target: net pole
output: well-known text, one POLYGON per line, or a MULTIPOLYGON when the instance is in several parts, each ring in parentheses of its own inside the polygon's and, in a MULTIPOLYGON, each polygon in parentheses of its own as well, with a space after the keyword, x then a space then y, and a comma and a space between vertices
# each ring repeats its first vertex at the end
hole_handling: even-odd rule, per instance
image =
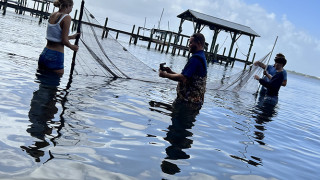
MULTIPOLYGON (((278 36, 277 36, 272 49, 270 53, 268 61, 264 70, 268 70, 267 69, 268 66, 273 52, 278 39, 278 36)), ((259 82, 259 84, 256 94, 258 93, 260 88, 261 88, 261 84, 259 82)))
MULTIPOLYGON (((81 29, 82 18, 83 16, 84 2, 85 4, 84 0, 82 0, 81 5, 79 18, 78 23, 77 29, 77 33, 80 33, 81 29)), ((71 77, 73 73, 74 69, 76 56, 77 52, 75 51, 74 51, 71 65, 70 76, 71 77)), ((79 43, 80 36, 77 36, 75 41, 75 45, 78 45, 79 43)))

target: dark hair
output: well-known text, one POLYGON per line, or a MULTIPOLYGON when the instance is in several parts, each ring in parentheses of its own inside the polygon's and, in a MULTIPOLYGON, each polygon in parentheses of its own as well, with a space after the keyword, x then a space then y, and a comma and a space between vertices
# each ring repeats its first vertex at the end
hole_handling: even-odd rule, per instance
POLYGON ((283 65, 283 67, 286 65, 287 61, 284 57, 277 57, 279 58, 275 58, 275 62, 283 65))
POLYGON ((190 37, 193 37, 195 42, 201 43, 200 44, 203 48, 205 45, 205 38, 203 34, 199 33, 195 33, 190 37))
POLYGON ((285 57, 282 53, 278 53, 277 55, 276 53, 276 58, 285 58, 285 57))
POLYGON ((74 2, 73 4, 73 0, 55 0, 53 4, 54 4, 55 7, 61 8, 66 7, 73 6, 74 2))

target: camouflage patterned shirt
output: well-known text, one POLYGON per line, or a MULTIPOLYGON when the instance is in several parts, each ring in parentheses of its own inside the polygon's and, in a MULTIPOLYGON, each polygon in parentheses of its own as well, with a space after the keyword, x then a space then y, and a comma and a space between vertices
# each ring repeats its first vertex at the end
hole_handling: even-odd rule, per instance
POLYGON ((206 90, 207 68, 206 59, 204 53, 204 51, 199 51, 195 53, 194 53, 184 68, 182 72, 182 73, 187 79, 186 83, 179 82, 177 88, 177 98, 184 101, 197 104, 201 104, 202 105, 204 101, 204 95, 206 90))

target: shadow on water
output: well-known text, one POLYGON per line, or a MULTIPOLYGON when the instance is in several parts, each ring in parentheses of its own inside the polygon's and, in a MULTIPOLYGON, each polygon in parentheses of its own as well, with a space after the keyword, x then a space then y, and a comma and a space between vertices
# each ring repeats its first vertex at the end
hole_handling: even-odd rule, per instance
MULTIPOLYGON (((189 130, 194 126, 194 122, 196 121, 195 117, 199 114, 200 108, 198 107, 193 107, 183 102, 176 101, 171 105, 159 102, 152 101, 148 104, 152 107, 160 107, 167 110, 171 112, 171 118, 172 124, 167 128, 168 130, 164 139, 170 143, 171 145, 166 148, 166 155, 167 153, 166 159, 162 161, 161 168, 163 172, 168 174, 173 175, 180 172, 180 168, 169 160, 189 159, 191 156, 182 150, 190 148, 193 142, 189 137, 193 137, 193 133, 189 130)), ((157 111, 164 114, 169 114, 164 112, 157 111)), ((154 110, 153 108, 149 109, 154 110)))
MULTIPOLYGON (((58 74, 51 72, 43 72, 38 70, 35 81, 39 84, 39 89, 33 93, 33 97, 30 104, 30 109, 28 114, 29 120, 32 124, 26 130, 31 136, 36 138, 33 145, 25 146, 21 146, 21 148, 34 158, 36 162, 40 162, 40 157, 44 156, 45 152, 42 149, 50 145, 50 143, 46 139, 46 137, 52 137, 49 139, 54 140, 56 136, 59 136, 59 131, 58 134, 53 133, 55 128, 60 129, 63 124, 59 121, 54 121, 54 117, 58 110, 56 106, 57 98, 58 87, 60 84, 60 77, 58 74)), ((49 160, 52 159, 51 154, 49 160)))

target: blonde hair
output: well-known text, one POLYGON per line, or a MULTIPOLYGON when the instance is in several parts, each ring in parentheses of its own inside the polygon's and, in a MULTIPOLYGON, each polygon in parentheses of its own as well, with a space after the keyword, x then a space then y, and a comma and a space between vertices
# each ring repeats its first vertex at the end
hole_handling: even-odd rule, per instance
POLYGON ((55 0, 53 4, 54 4, 55 7, 62 8, 66 7, 73 6, 74 2, 73 4, 73 0, 55 0))

